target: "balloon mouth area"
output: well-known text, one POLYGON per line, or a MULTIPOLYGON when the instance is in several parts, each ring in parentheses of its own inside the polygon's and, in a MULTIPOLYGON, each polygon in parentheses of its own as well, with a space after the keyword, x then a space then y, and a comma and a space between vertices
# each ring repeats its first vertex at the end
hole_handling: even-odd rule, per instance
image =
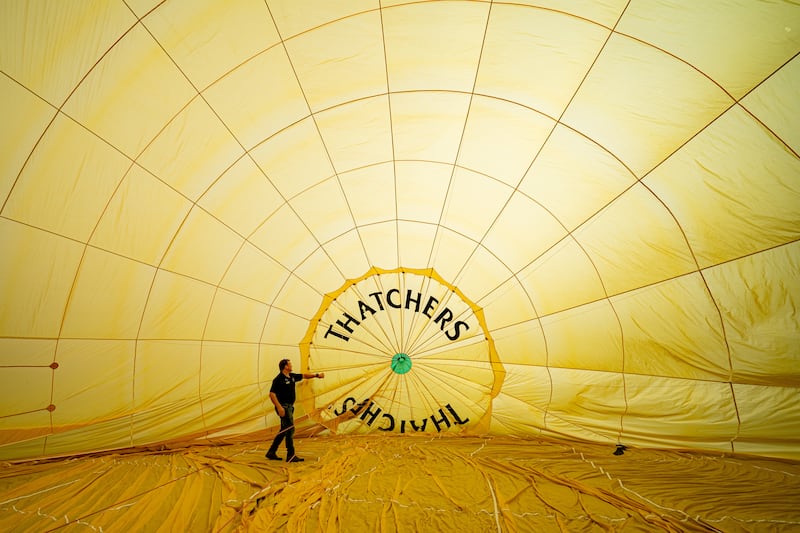
POLYGON ((404 374, 410 371, 412 367, 412 360, 407 354, 403 353, 396 353, 392 358, 391 364, 391 368, 395 373, 400 374, 404 374))

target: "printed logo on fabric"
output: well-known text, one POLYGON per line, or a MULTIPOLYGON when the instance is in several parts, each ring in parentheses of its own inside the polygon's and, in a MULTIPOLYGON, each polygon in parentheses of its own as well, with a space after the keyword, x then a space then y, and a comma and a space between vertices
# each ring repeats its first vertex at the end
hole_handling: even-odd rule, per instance
POLYGON ((313 405, 306 406, 318 421, 337 432, 344 433, 377 431, 401 433, 457 431, 489 424, 490 403, 500 389, 504 373, 485 323, 482 310, 432 270, 397 269, 389 271, 373 268, 364 276, 347 282, 338 290, 326 295, 300 346, 303 368, 313 372, 325 372, 327 379, 311 382, 313 405))

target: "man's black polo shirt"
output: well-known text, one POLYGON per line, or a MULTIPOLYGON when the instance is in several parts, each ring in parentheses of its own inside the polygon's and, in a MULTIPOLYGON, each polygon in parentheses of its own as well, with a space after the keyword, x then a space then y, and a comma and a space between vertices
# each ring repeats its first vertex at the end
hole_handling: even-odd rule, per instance
POLYGON ((270 391, 271 393, 275 393, 280 404, 293 404, 296 398, 295 387, 295 383, 303 379, 303 374, 291 373, 287 376, 281 372, 273 379, 270 391))

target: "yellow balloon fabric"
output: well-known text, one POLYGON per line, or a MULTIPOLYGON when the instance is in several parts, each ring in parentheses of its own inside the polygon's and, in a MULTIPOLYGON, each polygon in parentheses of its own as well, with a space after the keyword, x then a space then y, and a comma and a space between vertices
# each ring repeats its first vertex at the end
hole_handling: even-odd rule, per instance
POLYGON ((8 1, 0 3, 0 295, 0 460, 74 455, 168 442, 259 433, 280 424, 267 395, 280 358, 292 358, 297 371, 326 375, 300 384, 297 419, 330 435, 371 433, 401 439, 413 434, 584 439, 608 445, 690 449, 800 459, 800 8, 795 2, 610 0, 600 1, 212 0, 8 1))

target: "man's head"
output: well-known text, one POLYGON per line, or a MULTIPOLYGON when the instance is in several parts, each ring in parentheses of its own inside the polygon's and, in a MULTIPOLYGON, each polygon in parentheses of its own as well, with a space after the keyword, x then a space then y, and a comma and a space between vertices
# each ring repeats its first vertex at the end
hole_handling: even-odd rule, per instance
POLYGON ((279 363, 279 370, 283 373, 285 368, 289 371, 293 370, 292 369, 292 365, 290 360, 288 359, 282 359, 279 363))

